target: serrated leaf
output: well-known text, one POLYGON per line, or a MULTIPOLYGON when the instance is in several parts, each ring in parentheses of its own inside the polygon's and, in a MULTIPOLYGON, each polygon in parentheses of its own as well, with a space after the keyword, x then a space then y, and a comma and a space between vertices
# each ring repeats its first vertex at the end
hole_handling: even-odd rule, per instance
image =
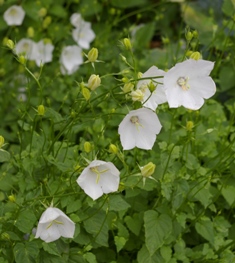
POLYGON ((11 156, 10 153, 2 149, 0 149, 0 164, 2 162, 6 162, 10 161, 11 156))
POLYGON ((14 251, 15 261, 17 263, 32 263, 36 262, 36 258, 39 252, 39 249, 36 243, 32 242, 24 244, 20 243, 18 243, 14 246, 13 253, 14 251))
POLYGON ((153 255, 156 251, 158 249, 164 244, 164 240, 170 235, 172 228, 172 220, 170 216, 166 214, 162 214, 160 215, 156 212, 152 210, 151 210, 144 212, 144 220, 145 232, 146 246, 148 249, 150 253, 150 255, 153 255))
POLYGON ((213 245, 214 243, 214 231, 213 224, 210 220, 209 218, 204 218, 197 222, 196 222, 195 226, 196 230, 198 233, 199 234, 213 245))
POLYGON ((42 242, 44 243, 42 244, 44 251, 45 251, 52 255, 60 256, 60 254, 56 245, 56 244, 51 242, 51 243, 42 242))
POLYGON ((123 237, 115 236, 114 239, 117 251, 118 253, 125 245, 127 240, 123 237))
POLYGON ((30 233, 33 227, 34 227, 37 220, 37 219, 32 210, 24 210, 19 213, 21 214, 19 214, 15 224, 18 229, 24 233, 30 233))

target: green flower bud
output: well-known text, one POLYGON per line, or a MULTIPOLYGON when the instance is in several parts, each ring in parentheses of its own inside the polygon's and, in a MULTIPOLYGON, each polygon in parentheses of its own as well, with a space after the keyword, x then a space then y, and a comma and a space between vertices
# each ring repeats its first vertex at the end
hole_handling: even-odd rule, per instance
POLYGON ((6 46, 10 49, 13 50, 15 46, 14 42, 10 39, 9 38, 6 42, 6 46))
POLYGON ((25 65, 26 63, 26 59, 24 55, 20 55, 19 54, 18 59, 20 63, 20 64, 25 65))
POLYGON ((14 203, 16 200, 15 196, 13 195, 9 195, 8 198, 9 201, 14 203))
POLYGON ((44 116, 45 112, 45 110, 44 105, 39 105, 37 111, 38 109, 38 115, 43 116, 44 116))
POLYGON ((84 144, 84 149, 86 153, 92 152, 91 151, 92 147, 90 143, 91 142, 86 141, 84 144))
POLYGON ((195 29, 192 33, 194 38, 198 38, 198 31, 196 30, 195 29))
POLYGON ((90 51, 89 51, 87 56, 89 61, 91 62, 95 62, 97 60, 98 56, 98 49, 93 47, 90 51))
POLYGON ((143 75, 143 73, 142 72, 138 72, 137 77, 139 79, 141 79, 143 75))
POLYGON ((52 18, 49 16, 45 17, 45 19, 43 21, 42 26, 44 29, 48 28, 48 27, 51 23, 52 22, 52 18))
POLYGON ((34 36, 34 31, 33 27, 29 27, 27 30, 27 36, 31 38, 35 37, 34 36))
POLYGON ((132 48, 132 46, 129 38, 124 38, 123 41, 123 43, 125 47, 127 50, 131 50, 132 48))
POLYGON ((156 89, 156 87, 151 80, 150 83, 149 82, 148 87, 151 93, 156 89))
POLYGON ((143 101, 144 97, 144 93, 139 89, 138 90, 132 91, 130 95, 131 95, 133 101, 143 101))
POLYGON ((81 89, 83 97, 86 99, 87 102, 90 98, 90 91, 85 87, 83 81, 81 84, 81 89))
POLYGON ((41 17, 45 17, 47 13, 47 9, 42 7, 38 12, 38 16, 41 17))
POLYGON ((193 37, 193 35, 189 30, 186 34, 186 39, 187 41, 191 41, 193 37))
POLYGON ((5 140, 3 136, 0 136, 0 149, 4 144, 5 140))
POLYGON ((128 82, 129 83, 125 83, 125 84, 122 89, 122 90, 124 93, 128 93, 132 91, 134 87, 134 85, 132 83, 128 82))
POLYGON ((194 123, 191 121, 187 121, 186 126, 186 130, 188 131, 192 131, 193 127, 194 127, 194 123))
POLYGON ((148 164, 142 167, 140 167, 141 173, 143 177, 149 177, 154 173, 156 166, 156 165, 151 162, 148 163, 148 164))
POLYGON ((110 144, 109 147, 109 152, 115 154, 117 154, 118 150, 117 148, 114 144, 110 144))
POLYGON ((100 86, 101 82, 101 80, 99 76, 99 75, 92 74, 89 79, 88 82, 87 87, 88 85, 88 88, 92 90, 92 91, 96 89, 96 88, 100 86))
POLYGON ((202 58, 201 54, 199 53, 201 52, 196 51, 198 52, 193 52, 190 56, 191 59, 198 60, 202 58))

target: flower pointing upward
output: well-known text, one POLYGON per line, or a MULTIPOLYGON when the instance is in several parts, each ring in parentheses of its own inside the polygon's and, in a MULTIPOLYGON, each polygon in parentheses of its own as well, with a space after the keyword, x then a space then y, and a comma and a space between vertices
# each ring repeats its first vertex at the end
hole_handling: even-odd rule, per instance
POLYGON ((190 59, 180 63, 178 63, 167 72, 165 74, 163 81, 167 99, 170 108, 176 108, 182 106, 189 109, 196 110, 200 109, 204 103, 204 99, 207 99, 214 95, 216 91, 216 87, 214 82, 209 75, 213 68, 214 63, 209 61, 203 60, 198 60, 190 59))

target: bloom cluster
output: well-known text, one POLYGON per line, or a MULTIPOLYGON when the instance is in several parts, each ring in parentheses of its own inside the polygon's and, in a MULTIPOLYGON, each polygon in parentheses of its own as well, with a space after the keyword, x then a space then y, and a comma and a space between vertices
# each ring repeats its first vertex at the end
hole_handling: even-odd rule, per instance
POLYGON ((122 145, 124 150, 128 150, 136 147, 148 150, 152 148, 156 139, 156 135, 161 131, 161 125, 155 112, 158 105, 163 103, 168 102, 170 108, 176 108, 181 106, 193 110, 197 110, 202 107, 204 100, 209 98, 215 94, 216 88, 215 83, 209 75, 213 68, 214 63, 206 60, 199 60, 190 59, 177 64, 168 71, 165 72, 153 66, 144 73, 139 81, 138 81, 136 90, 132 90, 134 86, 131 86, 130 95, 134 101, 139 100, 142 104, 143 108, 129 112, 119 126, 118 132, 119 132, 122 145))

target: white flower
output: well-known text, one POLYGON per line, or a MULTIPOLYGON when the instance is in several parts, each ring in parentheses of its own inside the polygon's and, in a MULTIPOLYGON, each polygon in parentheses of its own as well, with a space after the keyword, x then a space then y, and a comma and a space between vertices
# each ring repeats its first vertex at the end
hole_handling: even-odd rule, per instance
POLYGON ((91 23, 90 22, 86 22, 84 21, 81 25, 81 26, 74 29, 73 28, 72 35, 72 36, 74 40, 81 48, 88 49, 90 48, 90 44, 95 38, 95 34, 91 27, 91 23))
POLYGON ((4 12, 3 17, 8 26, 17 25, 21 25, 23 21, 25 16, 25 12, 21 6, 13 5, 4 12))
POLYGON ((92 198, 94 200, 98 199, 99 197, 103 195, 103 193, 108 194, 106 193, 114 192, 118 190, 120 178, 120 174, 119 170, 115 167, 113 163, 109 162, 106 162, 98 160, 94 160, 86 167, 78 178, 77 181, 78 185, 84 190, 86 194, 92 198))
POLYGON ((15 46, 15 51, 17 55, 23 54, 27 59, 31 60, 35 60, 38 56, 38 51, 36 43, 30 39, 22 38, 15 46))
POLYGON ((163 77, 166 73, 164 71, 159 69, 155 66, 150 67, 145 73, 144 72, 141 78, 147 78, 142 80, 138 81, 137 85, 137 89, 139 89, 143 92, 144 96, 143 101, 142 99, 143 106, 147 107, 155 111, 158 105, 166 102, 167 101, 165 91, 163 85, 160 83, 163 83, 163 77), (153 85, 153 91, 151 95, 150 89, 150 85, 153 85), (160 77, 158 78, 155 77, 160 77))
POLYGON ((152 148, 156 139, 156 134, 160 133, 161 127, 162 127, 156 114, 152 110, 145 108, 139 108, 141 109, 131 111, 126 115, 122 121, 119 126, 118 132, 120 135, 120 139, 124 150, 129 150, 135 147, 148 150, 152 148))
POLYGON ((81 14, 77 13, 75 13, 71 15, 70 20, 71 24, 75 27, 77 28, 81 28, 84 22, 85 22, 82 17, 81 14))
POLYGON ((189 59, 185 61, 177 64, 168 71, 165 75, 163 80, 167 99, 170 108, 176 108, 182 106, 189 109, 196 110, 202 107, 204 100, 209 98, 214 95, 216 91, 216 87, 214 82, 209 75, 212 69, 213 69, 214 63, 209 61, 203 60, 197 60, 189 59))
POLYGON ((62 236, 68 238, 73 238, 73 237, 75 230, 75 223, 59 209, 53 207, 49 207, 43 213, 39 221, 37 229, 35 238, 39 238, 39 237, 47 243, 52 242, 58 239, 62 236))
POLYGON ((83 62, 82 52, 81 48, 75 45, 71 46, 68 46, 63 48, 62 52, 60 57, 61 69, 62 74, 66 74, 70 75, 76 71, 83 62))
POLYGON ((38 57, 36 58, 36 62, 37 66, 40 66, 42 62, 43 65, 44 64, 52 61, 52 53, 54 49, 54 46, 50 43, 45 43, 44 40, 41 40, 41 41, 37 43, 38 57))

